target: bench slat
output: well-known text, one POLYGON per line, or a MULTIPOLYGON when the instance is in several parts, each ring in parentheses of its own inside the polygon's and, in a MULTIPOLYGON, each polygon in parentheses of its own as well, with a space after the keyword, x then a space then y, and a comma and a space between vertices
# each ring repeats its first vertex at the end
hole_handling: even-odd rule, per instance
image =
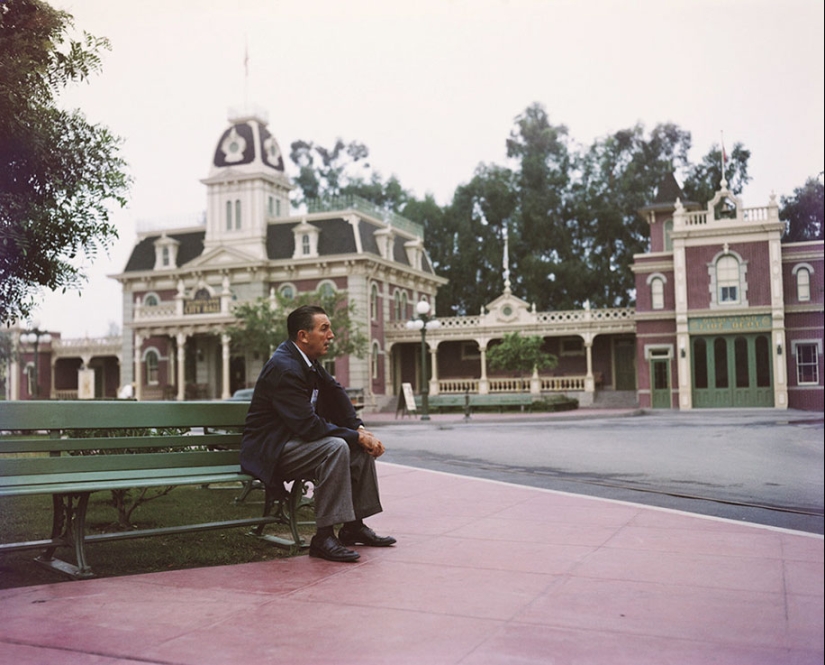
POLYGON ((0 403, 0 429, 13 430, 50 430, 102 428, 229 427, 244 423, 249 404, 245 402, 173 402, 169 401, 147 402, 118 401, 84 402, 68 401, 8 401, 0 403))
POLYGON ((187 485, 202 485, 235 482, 245 482, 251 480, 250 476, 242 473, 237 467, 217 467, 213 469, 204 469, 200 474, 187 474, 185 469, 179 474, 157 475, 143 477, 123 475, 118 479, 111 475, 89 474, 82 478, 72 476, 68 481, 64 478, 52 476, 39 479, 33 477, 36 482, 16 484, 12 486, 0 487, 0 497, 39 494, 63 494, 114 490, 121 489, 137 489, 153 487, 187 485))
POLYGON ((172 468, 196 468, 230 464, 239 465, 239 455, 237 450, 212 450, 207 451, 142 453, 138 454, 107 454, 53 457, 34 457, 6 459, 0 465, 0 485, 4 484, 4 478, 31 474, 58 473, 80 473, 86 471, 115 472, 122 470, 151 469, 161 470, 172 468))
POLYGON ((201 435, 126 436, 83 438, 65 438, 57 439, 44 437, 20 439, 12 438, 0 438, 0 453, 29 453, 59 451, 77 451, 111 449, 125 449, 185 447, 193 446, 238 447, 242 437, 242 433, 229 432, 201 435))

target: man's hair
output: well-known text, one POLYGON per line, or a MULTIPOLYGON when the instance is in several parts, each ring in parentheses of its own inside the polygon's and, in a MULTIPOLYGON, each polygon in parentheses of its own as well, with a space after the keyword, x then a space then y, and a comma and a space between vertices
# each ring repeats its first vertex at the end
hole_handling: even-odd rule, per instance
POLYGON ((299 307, 290 313, 287 318, 287 326, 288 336, 291 341, 296 341, 298 332, 302 330, 310 331, 314 329, 314 319, 316 315, 326 315, 325 311, 322 307, 314 305, 306 305, 299 307))

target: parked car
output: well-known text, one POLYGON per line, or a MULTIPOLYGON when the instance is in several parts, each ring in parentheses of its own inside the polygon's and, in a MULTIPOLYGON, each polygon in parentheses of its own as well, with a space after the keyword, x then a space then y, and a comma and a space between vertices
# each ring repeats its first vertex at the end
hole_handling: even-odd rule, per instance
POLYGON ((236 390, 230 398, 230 400, 235 401, 251 401, 253 395, 254 389, 252 388, 245 388, 243 389, 236 390))

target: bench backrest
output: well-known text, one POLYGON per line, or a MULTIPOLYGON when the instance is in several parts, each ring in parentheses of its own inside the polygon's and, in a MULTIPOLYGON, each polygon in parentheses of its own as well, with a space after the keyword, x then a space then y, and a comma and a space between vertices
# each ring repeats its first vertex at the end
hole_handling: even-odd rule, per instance
POLYGON ((55 481, 66 482, 75 475, 88 479, 120 475, 125 478, 155 473, 161 476, 171 469, 189 469, 193 474, 205 471, 239 473, 238 451, 248 403, 244 402, 158 402, 12 401, 0 402, 0 488, 26 483, 26 476, 53 474, 55 481))

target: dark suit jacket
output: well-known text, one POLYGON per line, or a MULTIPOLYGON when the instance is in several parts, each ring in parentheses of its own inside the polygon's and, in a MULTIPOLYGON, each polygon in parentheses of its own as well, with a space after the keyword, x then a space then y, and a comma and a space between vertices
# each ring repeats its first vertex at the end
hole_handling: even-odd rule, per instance
POLYGON ((279 476, 278 461, 285 443, 292 438, 313 441, 330 436, 342 437, 352 447, 357 446, 358 436, 357 428, 362 425, 345 390, 332 376, 317 363, 310 368, 293 343, 288 340, 279 346, 263 368, 257 381, 245 423, 240 455, 241 469, 268 484, 275 484, 287 479, 279 476), (318 389, 316 407, 311 404, 312 393, 318 389))

